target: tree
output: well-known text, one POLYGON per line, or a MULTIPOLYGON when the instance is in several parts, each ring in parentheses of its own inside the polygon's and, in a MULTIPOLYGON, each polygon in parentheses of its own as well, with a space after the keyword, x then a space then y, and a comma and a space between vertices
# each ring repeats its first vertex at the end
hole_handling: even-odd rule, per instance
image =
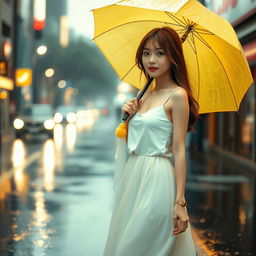
POLYGON ((78 99, 94 98, 98 96, 103 96, 109 98, 115 95, 116 86, 119 80, 118 77, 113 69, 106 59, 94 43, 84 39, 79 38, 69 43, 68 47, 63 48, 59 45, 58 38, 48 35, 45 38, 45 43, 48 48, 47 54, 40 59, 37 64, 39 72, 44 76, 44 70, 51 66, 56 70, 54 77, 55 84, 60 80, 68 80, 72 82, 72 86, 79 90, 78 99))

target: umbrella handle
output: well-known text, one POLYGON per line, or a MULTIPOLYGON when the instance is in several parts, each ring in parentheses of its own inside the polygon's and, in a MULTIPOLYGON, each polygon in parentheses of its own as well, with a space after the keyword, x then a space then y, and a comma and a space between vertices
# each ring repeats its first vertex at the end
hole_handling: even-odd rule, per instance
MULTIPOLYGON (((143 96, 150 85, 152 83, 153 79, 154 78, 150 78, 147 83, 137 97, 137 102, 139 102, 139 101, 143 96)), ((126 111, 122 118, 123 122, 124 121, 128 120, 126 119, 131 115, 127 112, 126 111)))

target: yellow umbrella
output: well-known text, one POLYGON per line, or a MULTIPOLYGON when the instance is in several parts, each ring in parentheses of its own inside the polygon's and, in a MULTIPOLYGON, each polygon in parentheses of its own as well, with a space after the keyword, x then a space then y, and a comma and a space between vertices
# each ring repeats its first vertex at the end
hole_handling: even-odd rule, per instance
POLYGON ((159 27, 168 26, 175 30, 180 36, 184 38, 183 48, 193 94, 199 104, 199 113, 204 113, 226 111, 237 111, 244 95, 253 81, 249 67, 241 46, 236 34, 231 25, 225 20, 209 10, 195 0, 124 0, 111 5, 93 10, 95 27, 94 41, 98 46, 114 68, 121 79, 134 86, 140 89, 145 85, 146 80, 140 79, 141 72, 135 64, 135 55, 139 44, 145 34, 154 28, 159 27))

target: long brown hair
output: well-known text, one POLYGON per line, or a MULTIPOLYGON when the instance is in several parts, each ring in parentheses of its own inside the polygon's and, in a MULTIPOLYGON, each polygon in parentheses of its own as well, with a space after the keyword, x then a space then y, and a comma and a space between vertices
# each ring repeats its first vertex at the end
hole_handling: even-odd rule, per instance
POLYGON ((194 130, 193 126, 194 126, 199 115, 198 114, 199 105, 193 96, 192 93, 188 77, 188 74, 186 66, 183 52, 182 47, 182 43, 180 38, 176 31, 168 27, 164 27, 162 28, 156 28, 147 33, 141 42, 138 48, 136 55, 136 63, 143 72, 148 79, 150 78, 145 69, 143 65, 142 60, 143 50, 147 42, 152 39, 155 40, 164 51, 171 63, 170 68, 170 74, 172 78, 178 85, 186 90, 188 97, 190 113, 189 114, 188 131, 194 130))

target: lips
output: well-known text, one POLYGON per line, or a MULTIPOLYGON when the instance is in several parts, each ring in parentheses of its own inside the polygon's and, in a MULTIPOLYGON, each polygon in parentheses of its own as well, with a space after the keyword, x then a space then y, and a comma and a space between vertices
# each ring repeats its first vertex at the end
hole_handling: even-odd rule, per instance
POLYGON ((159 69, 155 67, 149 67, 149 69, 152 73, 153 72, 159 69))

